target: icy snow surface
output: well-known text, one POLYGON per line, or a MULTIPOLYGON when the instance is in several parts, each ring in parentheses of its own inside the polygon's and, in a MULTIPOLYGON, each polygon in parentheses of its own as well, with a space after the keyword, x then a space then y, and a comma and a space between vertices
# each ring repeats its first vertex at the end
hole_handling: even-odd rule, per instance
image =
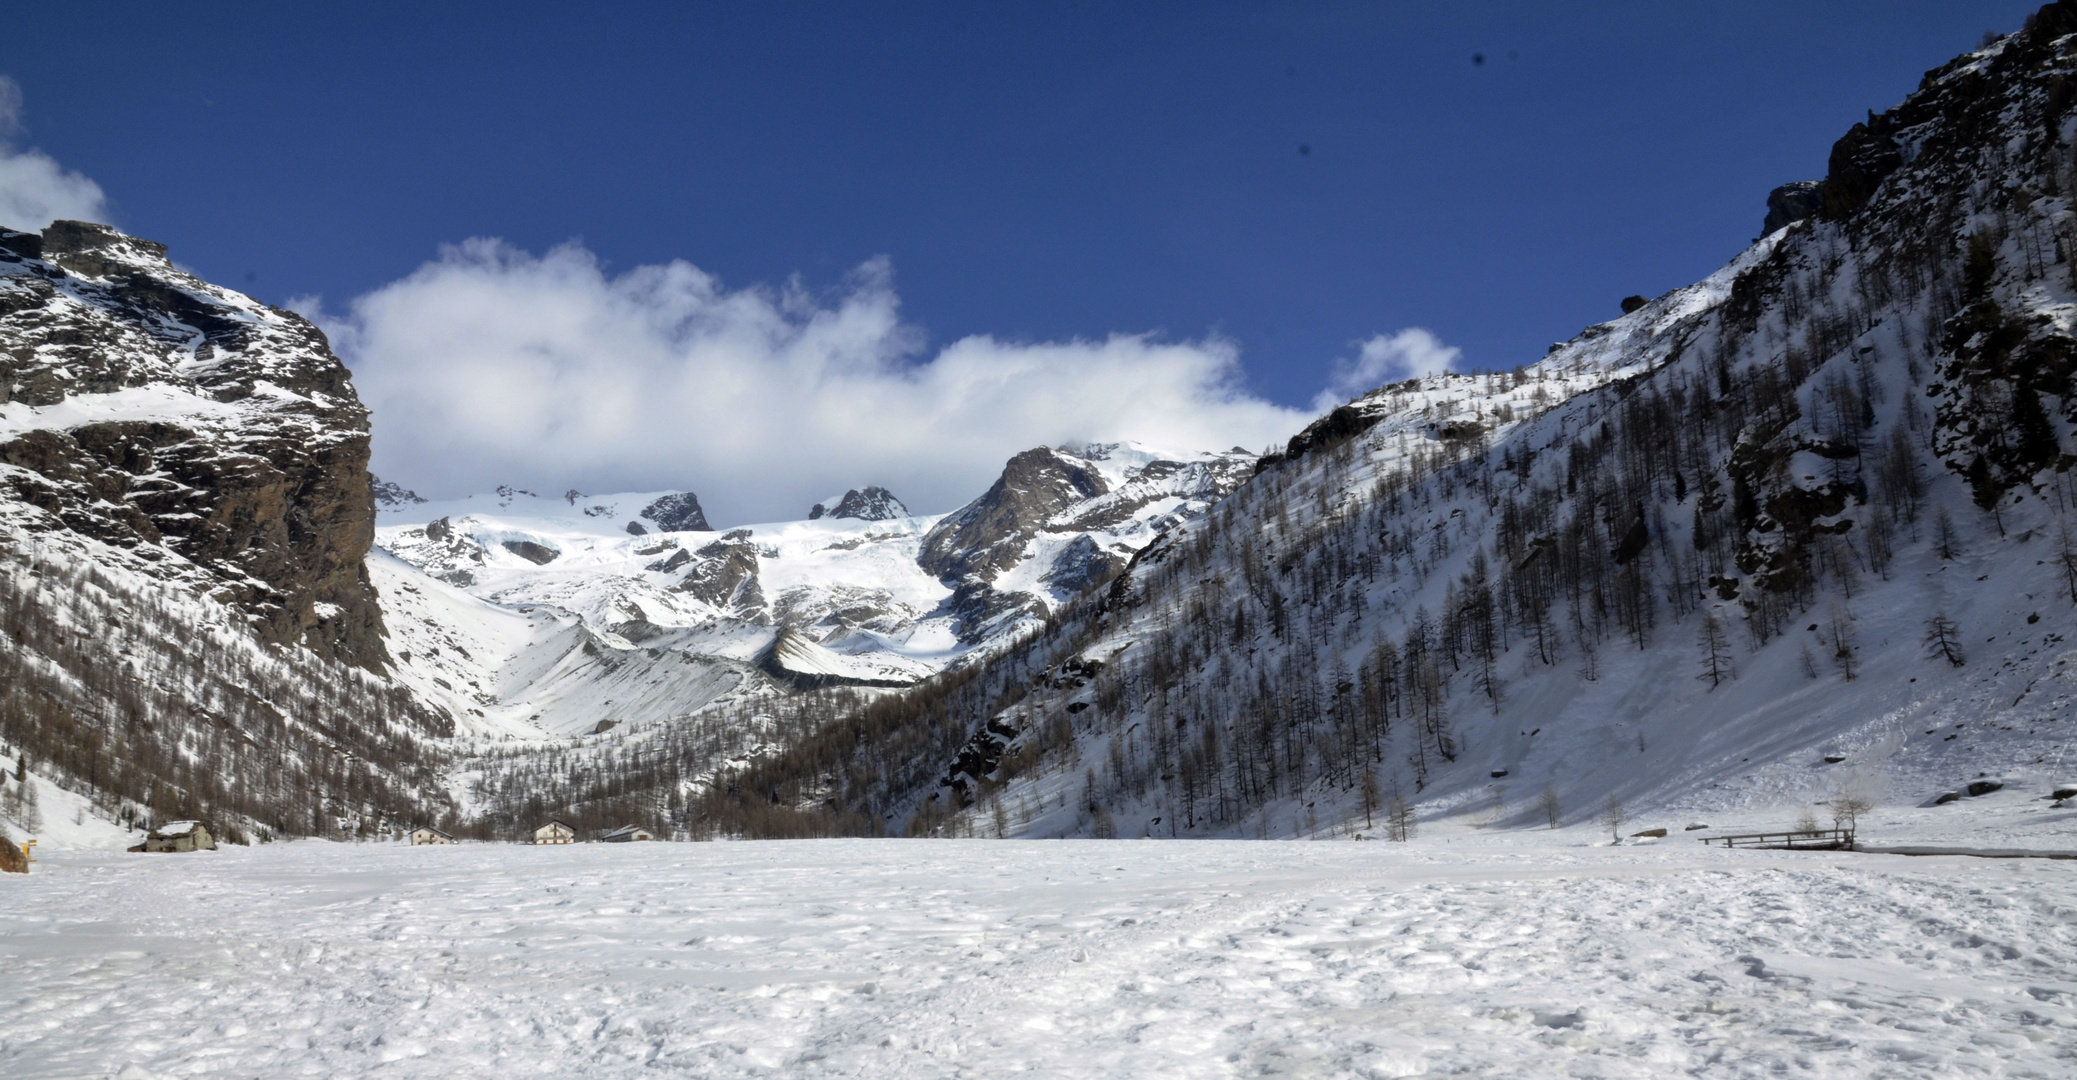
POLYGON ((2077 1066, 2077 862, 1726 851, 1683 840, 1606 848, 1585 830, 1447 835, 1395 843, 855 841, 419 848, 306 842, 187 855, 51 854, 32 876, 0 879, 0 1073, 9 1076, 901 1076, 1396 1076, 1451 1072, 1515 1076, 2072 1076, 2077 1066))

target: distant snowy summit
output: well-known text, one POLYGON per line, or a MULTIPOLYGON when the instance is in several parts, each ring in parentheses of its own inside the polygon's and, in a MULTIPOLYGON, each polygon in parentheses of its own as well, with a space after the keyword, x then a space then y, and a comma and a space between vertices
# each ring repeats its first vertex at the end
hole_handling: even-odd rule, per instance
POLYGON ((372 491, 378 511, 401 509, 427 502, 425 498, 397 483, 383 480, 370 474, 370 478, 372 491))
MULTIPOLYGON (((639 516, 662 532, 696 531, 714 531, 705 518, 696 495, 690 492, 675 492, 658 497, 643 508, 639 516)), ((625 530, 632 535, 645 535, 649 530, 639 521, 629 521, 625 530)))
POLYGON ((862 489, 848 489, 842 496, 826 499, 814 505, 807 516, 807 520, 819 520, 823 518, 850 518, 868 521, 883 521, 912 516, 905 505, 884 487, 870 486, 862 489))
POLYGON ((715 536, 690 491, 548 496, 514 488, 452 501, 414 501, 408 491, 382 501, 378 544, 400 563, 384 564, 385 596, 394 599, 391 633, 411 642, 404 672, 441 700, 475 689, 449 706, 465 713, 480 709, 558 732, 589 730, 602 719, 636 725, 751 696, 833 686, 907 686, 969 656, 1005 645, 1084 589, 1108 579, 1158 535, 1202 513, 1254 472, 1255 456, 1245 451, 1177 454, 1120 443, 1031 449, 1012 457, 988 491, 950 515, 916 515, 884 487, 855 488, 815 504, 806 520, 747 525, 715 536), (488 641, 500 611, 526 617, 530 642, 499 650, 462 644, 411 613, 446 587, 468 594, 440 600, 436 620, 488 620, 478 635, 488 641), (405 564, 437 582, 393 576, 405 564))

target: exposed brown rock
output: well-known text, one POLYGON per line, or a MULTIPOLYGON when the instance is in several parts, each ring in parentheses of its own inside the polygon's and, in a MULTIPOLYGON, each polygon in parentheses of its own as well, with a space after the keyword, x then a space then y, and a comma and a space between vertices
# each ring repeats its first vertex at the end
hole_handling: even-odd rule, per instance
POLYGON ((1019 560, 1026 544, 1053 516, 1082 501, 1107 492, 1110 486, 1096 469, 1050 448, 1042 447, 1020 453, 1009 460, 1002 475, 981 497, 942 521, 925 536, 918 562, 926 570, 946 580, 974 575, 988 580, 1019 560))
POLYGON ((693 552, 693 566, 674 588, 736 616, 758 623, 770 622, 765 599, 757 579, 758 555, 749 530, 735 530, 693 552))
POLYGON ((301 317, 201 281, 172 267, 163 245, 124 235, 104 225, 60 220, 32 244, 12 233, 0 262, 0 385, 8 399, 44 408, 76 395, 155 387, 168 391, 163 402, 140 398, 135 418, 29 431, 1 444, 0 491, 51 513, 55 525, 122 546, 160 545, 222 579, 222 595, 246 612, 261 637, 371 668, 387 662, 379 608, 362 563, 375 535, 367 414, 322 333, 301 317))

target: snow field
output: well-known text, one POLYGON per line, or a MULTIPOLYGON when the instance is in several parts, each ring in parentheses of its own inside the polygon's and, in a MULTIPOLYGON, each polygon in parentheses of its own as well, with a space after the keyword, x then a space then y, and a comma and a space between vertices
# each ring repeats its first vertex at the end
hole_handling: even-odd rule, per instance
POLYGON ((1014 1072, 1071 1077, 1394 1076, 1463 1072, 1487 1076, 2070 1076, 2077 1066, 2077 862, 1727 851, 1685 842, 1596 848, 1582 830, 1390 843, 815 841, 780 843, 413 847, 306 842, 178 856, 53 852, 32 876, 0 880, 0 1073, 14 1078, 130 1076, 983 1076, 1014 1072))

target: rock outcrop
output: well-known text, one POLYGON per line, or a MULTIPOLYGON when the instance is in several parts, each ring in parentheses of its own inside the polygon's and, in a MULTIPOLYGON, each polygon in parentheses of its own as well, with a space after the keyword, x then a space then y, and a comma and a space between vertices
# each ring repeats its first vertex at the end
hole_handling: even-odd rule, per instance
POLYGON ((726 533, 692 553, 691 567, 674 588, 739 618, 758 624, 768 623, 770 618, 758 579, 758 553, 747 528, 726 533))
POLYGON ((151 557, 170 554, 214 577, 218 595, 240 609, 265 641, 306 646, 324 656, 371 668, 387 662, 381 615, 362 563, 375 535, 367 413, 321 331, 304 319, 175 269, 161 244, 126 236, 104 225, 60 220, 38 235, 0 230, 0 405, 13 405, 0 419, 0 493, 46 511, 44 526, 67 529, 151 557))
POLYGON ((1165 530, 1191 518, 1239 486, 1251 474, 1256 458, 1242 449, 1178 462, 1149 456, 1133 466, 1116 459, 1120 446, 1098 445, 1072 451, 1042 447, 1016 454, 987 493, 935 525, 923 538, 918 565, 955 588, 945 607, 958 619, 960 639, 971 644, 995 636, 1021 619, 1043 617, 1056 603, 1121 571, 1134 553, 1165 530), (1002 577, 1035 557, 1045 560, 1035 574, 1018 570, 1019 587, 1004 587, 1002 577))
POLYGON ((1799 181, 1777 187, 1770 192, 1766 200, 1767 212, 1763 222, 1762 235, 1770 234, 1793 223, 1816 215, 1822 211, 1824 203, 1823 183, 1819 181, 1799 181))
POLYGON ((870 521, 889 520, 910 516, 906 506, 884 487, 872 486, 862 489, 848 489, 841 497, 816 504, 808 515, 808 520, 818 520, 822 518, 847 518, 870 521))
MULTIPOLYGON (((639 516, 654 525, 658 530, 666 532, 689 531, 713 531, 704 516, 696 494, 684 491, 660 497, 644 507, 639 516)), ((631 526, 630 532, 640 536, 631 526)))
POLYGON ((429 500, 393 481, 386 481, 371 475, 371 488, 378 507, 385 509, 406 507, 425 503, 429 500))
POLYGON ((927 571, 946 579, 973 577, 989 580, 1021 558, 1025 544, 1056 514, 1111 489, 1095 465, 1052 448, 1040 447, 1012 456, 1000 477, 983 495, 939 523, 925 536, 918 562, 927 571))

